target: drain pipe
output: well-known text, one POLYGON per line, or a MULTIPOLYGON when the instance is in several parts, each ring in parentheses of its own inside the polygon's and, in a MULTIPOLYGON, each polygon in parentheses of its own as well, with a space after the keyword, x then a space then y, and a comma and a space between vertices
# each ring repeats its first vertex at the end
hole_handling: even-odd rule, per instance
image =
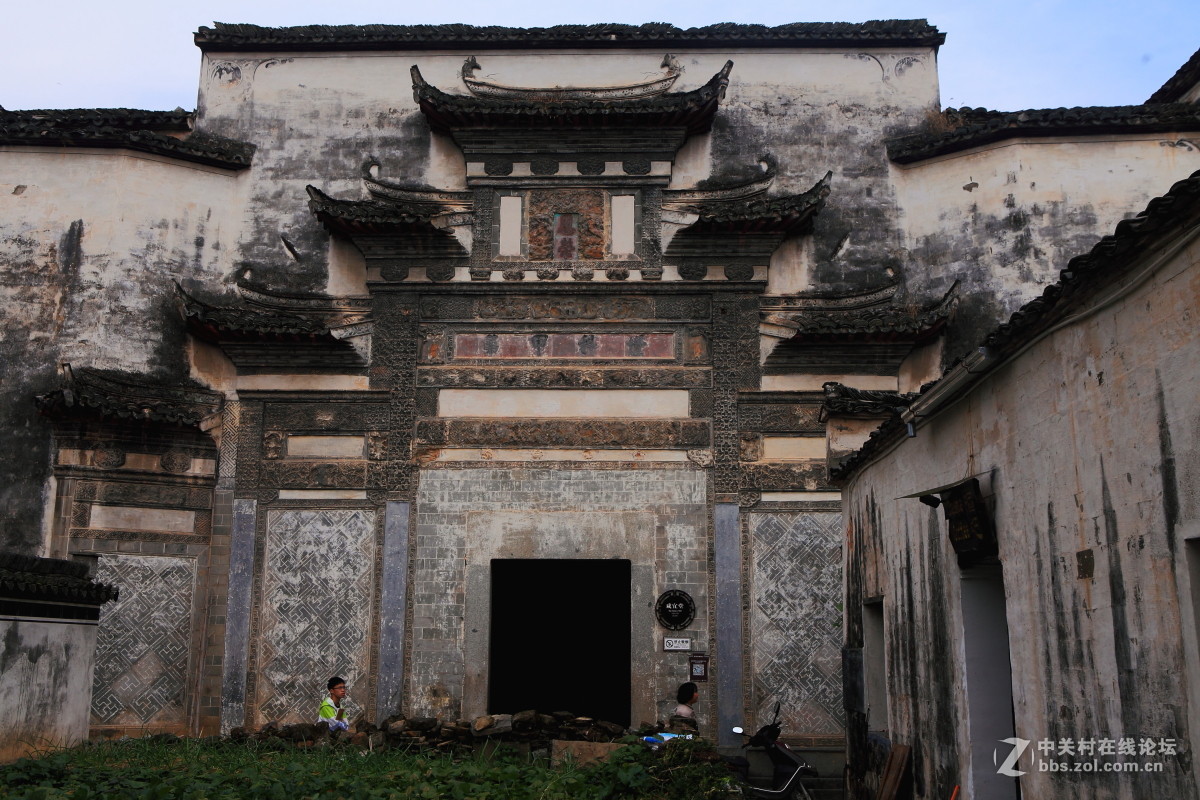
POLYGON ((929 415, 948 401, 955 399, 955 394, 962 388, 971 383, 979 376, 987 372, 994 366, 996 359, 994 352, 986 346, 982 346, 962 361, 949 373, 942 378, 925 394, 919 397, 900 412, 900 419, 909 429, 909 438, 915 437, 917 420, 929 415))

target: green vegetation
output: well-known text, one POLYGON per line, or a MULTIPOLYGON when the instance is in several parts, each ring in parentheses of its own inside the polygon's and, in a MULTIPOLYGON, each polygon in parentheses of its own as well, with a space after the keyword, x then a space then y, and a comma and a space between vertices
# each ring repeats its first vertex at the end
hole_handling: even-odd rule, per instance
POLYGON ((89 745, 0 766, 0 798, 7 800, 94 800, 101 798, 208 800, 305 800, 309 798, 459 800, 690 800, 727 798, 733 790, 726 771, 703 742, 676 742, 654 754, 635 743, 620 749, 605 763, 584 767, 569 764, 556 768, 503 750, 489 758, 390 749, 370 752, 343 745, 301 749, 261 742, 240 743, 191 740, 163 741, 151 738, 89 745))

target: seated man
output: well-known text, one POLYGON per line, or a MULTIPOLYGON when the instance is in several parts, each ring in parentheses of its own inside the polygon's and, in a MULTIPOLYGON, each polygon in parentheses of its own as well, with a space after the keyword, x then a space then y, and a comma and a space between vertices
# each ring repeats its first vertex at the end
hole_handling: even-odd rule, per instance
POLYGON ((342 702, 347 693, 345 679, 335 676, 330 678, 327 684, 328 694, 321 703, 317 722, 327 724, 331 732, 348 729, 348 722, 345 718, 345 710, 342 706, 342 702))
POLYGON ((681 685, 677 692, 677 700, 678 704, 668 720, 668 731, 681 734, 694 733, 698 731, 698 725, 694 715, 693 705, 699 700, 698 686, 693 682, 688 682, 681 685))

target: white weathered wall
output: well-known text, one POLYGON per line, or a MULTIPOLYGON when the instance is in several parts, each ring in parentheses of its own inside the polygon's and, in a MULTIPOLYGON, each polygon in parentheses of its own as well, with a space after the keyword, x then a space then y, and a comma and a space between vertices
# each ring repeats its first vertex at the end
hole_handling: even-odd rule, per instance
POLYGON ((0 655, 0 703, 5 710, 7 718, 0 734, 0 763, 49 748, 74 746, 87 737, 97 627, 93 624, 78 624, 10 619, 0 620, 0 640, 4 641, 0 655))
POLYGON ((994 324, 1040 293, 1042 286, 1054 282, 1071 257, 1089 250, 1098 239, 1175 182, 1200 169, 1200 148, 1168 146, 1182 137, 1173 133, 1142 135, 1108 135, 1013 139, 935 158, 913 165, 892 165, 890 169, 898 204, 902 209, 902 258, 910 292, 917 297, 939 297, 958 279, 963 302, 957 314, 961 333, 953 355, 958 355, 994 324))
POLYGON ((1149 280, 1095 315, 1052 335, 994 373, 968 397, 917 428, 917 436, 857 473, 845 491, 848 522, 846 621, 853 640, 861 599, 883 594, 886 614, 891 737, 917 748, 921 778, 936 797, 967 781, 966 699, 961 689, 963 633, 956 564, 942 515, 910 496, 982 473, 985 493, 993 496, 1007 601, 1017 736, 1030 740, 1097 737, 1174 738, 1186 756, 1138 757, 1137 761, 1165 760, 1165 773, 1152 775, 1031 772, 1020 780, 1025 797, 1126 798, 1196 796, 1196 779, 1192 772, 1194 712, 1200 669, 1189 597, 1199 573, 1189 574, 1183 555, 1186 535, 1200 533, 1200 410, 1200 341, 1193 320, 1200 295, 1200 240, 1195 240, 1149 280), (1093 577, 1078 577, 1079 553, 1090 553, 1095 563, 1093 577))

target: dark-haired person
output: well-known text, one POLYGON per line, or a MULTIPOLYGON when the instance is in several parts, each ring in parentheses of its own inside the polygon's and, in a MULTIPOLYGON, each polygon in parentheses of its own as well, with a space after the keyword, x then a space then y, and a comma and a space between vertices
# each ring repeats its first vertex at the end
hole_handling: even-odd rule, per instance
POLYGON ((341 706, 347 692, 345 680, 338 676, 332 676, 327 683, 328 694, 323 700, 320 706, 317 723, 326 723, 331 731, 348 730, 348 722, 345 718, 346 710, 341 706))
POLYGON ((677 704, 668 721, 668 729, 674 732, 683 733, 694 733, 698 731, 698 726, 693 707, 698 700, 699 696, 697 683, 692 682, 686 682, 677 689, 677 704))

